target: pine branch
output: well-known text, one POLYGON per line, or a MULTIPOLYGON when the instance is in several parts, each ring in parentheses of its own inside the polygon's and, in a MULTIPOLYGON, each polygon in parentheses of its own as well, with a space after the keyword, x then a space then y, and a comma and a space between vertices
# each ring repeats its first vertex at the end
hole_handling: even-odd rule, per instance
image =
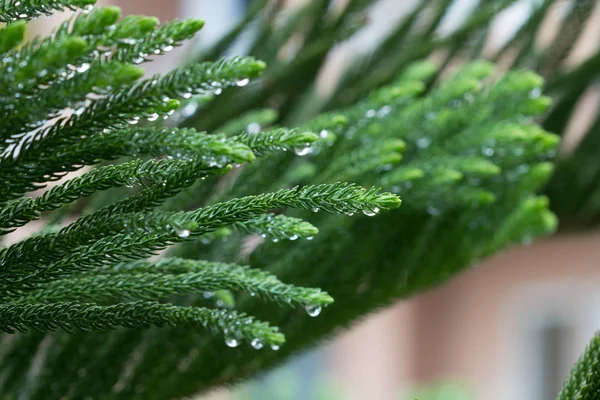
MULTIPOLYGON (((30 265, 23 263, 12 264, 8 261, 15 255, 23 254, 24 245, 18 244, 7 248, 0 257, 0 263, 3 267, 1 287, 5 297, 15 297, 45 282, 67 276, 79 271, 84 271, 100 267, 107 264, 148 257, 176 242, 181 242, 230 224, 251 220, 258 214, 277 208, 285 206, 312 210, 351 214, 361 211, 367 215, 376 215, 379 211, 397 207, 401 204, 397 196, 387 193, 381 193, 376 189, 367 190, 353 185, 339 184, 310 186, 233 200, 187 213, 168 213, 155 216, 146 215, 144 219, 148 225, 142 230, 135 230, 129 233, 113 235, 97 240, 89 246, 68 247, 69 255, 59 252, 51 255, 60 260, 48 265, 30 265), (180 225, 180 229, 172 229, 180 225)), ((61 234, 60 232, 50 239, 42 237, 41 241, 50 248, 61 234)), ((130 227, 130 221, 117 218, 125 224, 124 228, 130 227)), ((108 225, 99 221, 101 225, 108 225)))
POLYGON ((307 307, 325 307, 334 300, 326 294, 317 289, 302 288, 284 284, 268 273, 261 270, 229 264, 202 262, 179 259, 163 259, 159 265, 139 267, 139 263, 132 268, 121 267, 91 276, 57 280, 41 287, 30 295, 16 301, 21 302, 37 302, 52 303, 77 301, 99 303, 103 304, 108 303, 141 300, 149 301, 164 300, 173 295, 201 294, 205 292, 213 292, 221 290, 242 291, 284 305, 307 307))
POLYGON ((246 222, 237 222, 232 225, 233 228, 248 234, 257 234, 264 238, 268 238, 275 242, 282 240, 296 240, 299 238, 305 238, 310 239, 318 233, 318 228, 307 222, 298 218, 287 217, 283 215, 266 214, 258 218, 250 220, 246 222))
POLYGON ((89 9, 95 4, 95 0, 12 0, 3 0, 0 4, 0 22, 11 22, 20 19, 32 19, 42 15, 51 15, 54 11, 73 10, 82 8, 89 9))
POLYGON ((34 304, 7 304, 0 306, 0 329, 7 332, 11 333, 17 330, 24 331, 31 329, 42 331, 49 331, 61 329, 71 332, 76 330, 89 331, 103 331, 120 326, 129 328, 183 324, 194 326, 202 326, 215 334, 224 334, 238 341, 245 340, 249 342, 258 339, 269 345, 281 345, 284 341, 284 337, 276 329, 245 315, 229 311, 192 307, 181 307, 150 302, 136 302, 107 306, 74 303, 34 304))
POLYGON ((600 335, 596 334, 587 347, 573 368, 563 387, 558 395, 558 400, 574 400, 572 399, 589 400, 594 399, 598 391, 599 378, 598 363, 600 352, 600 335))

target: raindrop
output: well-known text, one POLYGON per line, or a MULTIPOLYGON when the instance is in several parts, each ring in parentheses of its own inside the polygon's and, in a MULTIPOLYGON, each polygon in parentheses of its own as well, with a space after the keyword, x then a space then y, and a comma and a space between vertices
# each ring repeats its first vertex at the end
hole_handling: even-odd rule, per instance
POLYGON ((28 18, 28 14, 22 13, 20 15, 19 13, 19 18, 28 18))
POLYGON ((322 307, 321 306, 307 305, 305 308, 306 311, 308 315, 312 317, 316 317, 321 313, 322 309, 322 307))
POLYGON ((493 148, 488 148, 490 147, 483 149, 483 154, 487 156, 493 156, 494 154, 495 153, 493 148))
POLYGON ((216 95, 220 95, 222 92, 222 90, 223 89, 219 88, 215 90, 214 93, 216 95))
POLYGON ((536 99, 540 97, 542 93, 542 92, 541 88, 537 87, 536 86, 529 94, 529 98, 532 99, 536 99))
POLYGON ((527 235, 521 239, 521 243, 525 246, 530 246, 533 242, 533 238, 531 236, 527 235))
POLYGON ((226 338, 225 340, 225 344, 229 347, 233 348, 238 346, 239 344, 238 340, 237 340, 233 338, 226 338))
POLYGON ((211 298, 216 294, 213 292, 204 292, 203 295, 203 297, 207 299, 211 298))
POLYGON ((432 141, 431 140, 429 137, 421 137, 417 142, 417 147, 423 149, 429 147, 432 141))
POLYGON ((383 107, 378 111, 378 116, 380 117, 384 117, 388 115, 391 111, 392 110, 390 106, 388 105, 387 105, 383 107))
POLYGON ((159 118, 159 114, 158 113, 155 113, 151 114, 151 115, 147 117, 148 121, 155 121, 159 118))
POLYGON ((182 111, 182 115, 186 117, 188 117, 194 114, 198 107, 198 104, 194 102, 192 102, 183 107, 182 111))
POLYGON ((274 238, 271 240, 275 243, 279 241, 279 239, 278 238, 274 238))
POLYGON ((289 240, 294 241, 298 239, 299 237, 298 235, 294 234, 293 236, 289 237, 289 240))
POLYGON ((312 207, 312 211, 316 213, 319 212, 320 209, 318 207, 314 207, 313 209, 312 207))
POLYGON ((365 116, 368 118, 374 118, 376 115, 376 111, 372 109, 371 109, 369 110, 365 113, 365 116))
POLYGON ((272 350, 277 351, 281 348, 280 347, 279 345, 272 344, 271 347, 272 350))
POLYGON ((142 64, 140 63, 144 62, 144 58, 142 57, 136 57, 132 59, 132 62, 135 64, 142 64))
POLYGON ((188 99, 192 97, 192 93, 191 92, 187 92, 183 94, 182 97, 186 99, 188 99))
POLYGON ((254 122, 252 123, 251 123, 247 126, 246 131, 251 134, 257 133, 260 132, 261 128, 261 127, 258 123, 254 122))
POLYGON ((180 230, 177 232, 177 236, 181 238, 186 238, 190 236, 190 231, 186 229, 182 229, 184 230, 180 230))
POLYGON ((174 47, 171 45, 164 45, 166 46, 162 46, 161 49, 164 52, 168 52, 172 50, 173 50, 174 47))
POLYGON ((426 210, 428 214, 432 215, 433 216, 438 216, 441 214, 441 210, 437 208, 430 206, 426 208, 426 210))
POLYGON ((126 44, 131 45, 135 45, 137 42, 137 40, 132 38, 124 38, 120 40, 120 42, 126 44))
POLYGON ((262 340, 257 338, 256 338, 252 340, 251 345, 254 349, 259 350, 263 348, 264 344, 262 340))
POLYGON ((312 241, 314 237, 312 236, 308 236, 310 237, 305 238, 310 241, 311 239, 312 241))
POLYGON ((243 87, 247 85, 251 81, 247 78, 236 81, 236 85, 239 87, 243 87))
POLYGON ((378 210, 380 209, 376 207, 371 210, 366 210, 362 212, 367 216, 374 216, 378 214, 380 210, 378 210))
POLYGON ((86 5, 83 9, 83 12, 86 13, 86 14, 91 12, 94 8, 95 7, 91 4, 86 5))
POLYGON ((129 124, 133 125, 138 124, 139 120, 139 117, 134 117, 133 119, 128 121, 129 124))
POLYGON ((77 68, 76 69, 77 72, 81 73, 85 72, 90 69, 90 64, 88 63, 83 63, 77 68))
POLYGON ((329 134, 330 133, 326 130, 322 130, 319 135, 322 138, 327 138, 327 137, 329 134))
POLYGON ((312 148, 310 147, 305 147, 303 148, 297 148, 295 151, 295 153, 299 156, 304 156, 312 152, 312 148))

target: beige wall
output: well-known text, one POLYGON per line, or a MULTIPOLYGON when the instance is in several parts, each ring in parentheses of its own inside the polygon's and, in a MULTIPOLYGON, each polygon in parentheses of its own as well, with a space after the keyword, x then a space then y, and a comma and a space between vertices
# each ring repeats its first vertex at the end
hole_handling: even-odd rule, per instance
POLYGON ((430 382, 450 378, 466 382, 473 390, 474 399, 491 400, 530 400, 530 377, 526 367, 533 354, 525 335, 529 324, 535 327, 537 319, 555 314, 560 318, 567 318, 577 329, 569 356, 569 364, 573 363, 597 327, 600 308, 596 307, 600 293, 600 233, 586 235, 554 237, 528 248, 518 247, 501 254, 463 274, 446 285, 430 291, 369 318, 338 339, 330 348, 332 375, 350 394, 349 399, 394 400, 414 382, 430 382))

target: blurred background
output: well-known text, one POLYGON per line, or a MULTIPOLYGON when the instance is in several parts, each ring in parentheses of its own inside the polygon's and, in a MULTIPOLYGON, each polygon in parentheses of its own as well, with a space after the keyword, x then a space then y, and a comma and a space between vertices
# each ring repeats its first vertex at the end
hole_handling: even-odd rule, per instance
MULTIPOLYGON (((513 248, 464 273, 446 285, 401 302, 390 308, 374 314, 310 352, 294 359, 279 369, 238 387, 222 390, 202 397, 221 400, 254 399, 330 399, 357 400, 418 399, 552 400, 589 339, 600 326, 600 234, 593 232, 561 234, 528 247, 513 248)), ((198 17, 207 22, 197 41, 145 65, 150 73, 164 71, 186 61, 195 50, 214 42, 241 18, 249 2, 244 0, 105 0, 101 3, 121 6, 125 14, 142 14, 158 16, 163 20, 185 17, 198 17)), ((372 43, 408 13, 417 1, 410 0, 384 0, 371 10, 367 28, 337 47, 321 72, 319 90, 325 93, 331 89, 344 64, 350 62, 355 54, 369 50, 372 43)), ((522 0, 496 17, 486 50, 501 46, 527 17, 535 0, 522 0)), ((598 48, 600 35, 600 1, 596 1, 593 17, 589 19, 578 42, 565 62, 575 65, 598 48)), ((567 151, 579 140, 578 132, 585 132, 589 111, 597 108, 600 101, 597 85, 584 96, 575 117, 569 123, 563 151, 567 151)), ((478 0, 456 0, 440 28, 440 36, 455 29, 477 4, 478 0)), ((64 15, 38 21, 36 29, 41 33, 49 32, 64 15)), ((539 46, 548 45, 558 33, 549 19, 539 46)), ((557 2, 551 15, 557 18, 570 6, 570 1, 557 2)), ((243 41, 232 50, 232 54, 243 54, 245 50, 243 41)), ((288 0, 289 6, 294 7, 304 0, 288 0)))

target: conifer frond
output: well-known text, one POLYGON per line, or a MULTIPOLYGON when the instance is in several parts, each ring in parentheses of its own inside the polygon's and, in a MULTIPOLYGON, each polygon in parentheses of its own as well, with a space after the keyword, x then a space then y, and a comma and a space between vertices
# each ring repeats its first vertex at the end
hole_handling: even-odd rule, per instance
POLYGON ((61 11, 66 9, 73 10, 90 7, 88 10, 95 4, 96 0, 9 0, 3 0, 0 4, 0 22, 11 22, 20 19, 32 19, 42 15, 50 15, 56 11, 61 11))
POLYGON ((600 388, 600 367, 599 363, 600 355, 600 335, 596 334, 592 339, 573 368, 563 387, 558 395, 557 400, 573 400, 571 399, 589 400, 594 399, 600 388))
POLYGON ((279 215, 267 214, 258 218, 250 220, 246 222, 237 222, 232 225, 233 228, 249 234, 257 234, 264 238, 268 238, 274 241, 285 240, 295 240, 299 238, 311 238, 318 233, 318 228, 307 222, 301 219, 279 215))
POLYGON ((241 143, 245 144, 251 148, 259 155, 265 155, 271 152, 286 150, 293 150, 298 148, 302 149, 307 147, 318 139, 317 135, 311 132, 303 132, 296 129, 278 128, 274 128, 259 133, 253 132, 244 132, 237 138, 241 143))
POLYGON ((5 53, 12 49, 21 43, 25 36, 26 23, 24 21, 20 21, 7 25, 0 29, 0 54, 5 53))
MULTIPOLYGON (((0 30, 0 119, 6 122, 0 126, 0 230, 5 233, 49 212, 49 227, 0 250, 0 323, 4 330, 27 329, 106 330, 112 327, 181 325, 162 329, 119 329, 103 333, 17 335, 0 352, 0 390, 3 395, 31 399, 99 397, 161 399, 182 397, 265 369, 375 309, 438 284, 472 264, 514 242, 525 243, 552 232, 558 225, 547 198, 538 194, 552 174, 558 138, 547 132, 562 131, 576 102, 597 75, 597 56, 563 75, 547 71, 565 57, 587 17, 588 6, 571 11, 563 23, 568 40, 558 46, 555 53, 532 45, 550 0, 534 13, 503 53, 517 55, 513 65, 534 67, 540 75, 520 70, 498 77, 491 62, 462 63, 481 54, 491 18, 516 0, 487 2, 469 14, 455 32, 439 33, 452 1, 421 2, 363 56, 354 58, 329 97, 316 96, 316 83, 333 47, 365 24, 364 13, 374 0, 350 0, 344 8, 330 7, 330 1, 312 0, 288 14, 282 3, 258 0, 235 28, 203 56, 215 60, 248 30, 250 20, 262 22, 253 36, 248 58, 195 63, 143 81, 138 65, 171 50, 203 27, 199 20, 173 21, 160 25, 155 17, 121 16, 115 7, 88 9, 69 18, 51 36, 22 44, 25 22, 16 20, 0 30), (102 166, 60 183, 37 197, 23 197, 72 171, 102 162, 102 166), (286 347, 279 352, 230 349, 243 341, 258 349, 269 343, 276 351, 285 339, 278 330, 244 315, 266 318, 286 334, 286 347), (311 319, 280 305, 302 306, 314 317, 334 298, 339 305, 325 309, 326 318, 311 319), (549 111, 549 98, 541 95, 544 75, 557 102, 549 111), (405 206, 380 218, 364 218, 398 206, 401 193, 405 206), (147 258, 174 244, 167 257, 152 261, 147 258), (27 372, 33 360, 43 365, 35 377, 27 372), (295 51, 280 51, 291 40, 303 44, 295 51), (439 62, 419 61, 437 50, 439 62), (276 304, 252 301, 252 292, 276 304), (447 73, 459 60, 464 66, 455 73, 447 73), (173 113, 168 129, 158 124, 173 113), (315 240, 284 240, 311 236, 319 230, 315 240), (215 338, 192 327, 206 326, 215 338), (354 217, 312 213, 320 210, 354 217), (544 129, 535 123, 544 118, 544 129)), ((34 0, 20 3, 34 8, 26 18, 77 3, 34 0)), ((597 142, 587 137, 582 150, 592 166, 597 142)), ((581 202, 592 192, 589 181, 578 197, 581 202)), ((17 1, 0 3, 16 11, 17 1)))
POLYGON ((241 291, 264 298, 279 304, 306 307, 325 307, 333 301, 331 297, 317 289, 303 288, 285 284, 276 279, 273 275, 261 270, 231 264, 200 262, 181 259, 165 259, 158 265, 141 267, 137 264, 132 268, 122 267, 86 277, 61 279, 42 286, 31 295, 21 298, 17 302, 36 302, 53 303, 78 301, 104 304, 127 301, 144 300, 149 301, 164 300, 173 295, 201 294, 205 292, 215 292, 220 290, 241 291))
POLYGON ((245 340, 249 342, 256 339, 262 340, 269 345, 281 345, 284 341, 284 337, 277 330, 263 322, 257 321, 250 317, 230 311, 191 307, 182 307, 152 302, 140 302, 126 303, 108 306, 65 302, 48 304, 6 304, 0 306, 0 329, 7 332, 34 330, 55 330, 59 328, 68 331, 80 330, 85 331, 103 331, 121 326, 129 328, 183 324, 195 326, 202 326, 213 333, 224 334, 237 340, 245 340))

